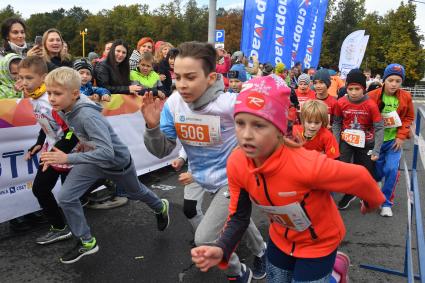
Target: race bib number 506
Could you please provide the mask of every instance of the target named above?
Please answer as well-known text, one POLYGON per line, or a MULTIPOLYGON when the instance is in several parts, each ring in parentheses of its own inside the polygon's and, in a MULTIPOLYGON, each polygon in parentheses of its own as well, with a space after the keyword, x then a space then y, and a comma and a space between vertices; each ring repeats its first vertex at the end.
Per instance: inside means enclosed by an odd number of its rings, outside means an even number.
POLYGON ((220 142, 220 117, 216 116, 208 115, 187 115, 175 113, 175 126, 178 137, 182 143, 184 143, 196 146, 209 146, 220 142))

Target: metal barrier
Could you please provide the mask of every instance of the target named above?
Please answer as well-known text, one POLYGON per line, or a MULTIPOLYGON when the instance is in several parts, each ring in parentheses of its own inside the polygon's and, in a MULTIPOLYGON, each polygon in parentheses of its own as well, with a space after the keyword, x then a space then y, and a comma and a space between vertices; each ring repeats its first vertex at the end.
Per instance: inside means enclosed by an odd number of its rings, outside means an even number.
POLYGON ((413 87, 403 87, 403 89, 409 91, 411 93, 412 97, 417 98, 425 98, 425 85, 416 85, 413 87))
POLYGON ((425 243, 420 198, 420 194, 418 186, 417 169, 418 156, 419 154, 424 164, 425 162, 425 154, 422 155, 421 149, 425 151, 425 143, 420 133, 421 125, 421 120, 425 118, 425 109, 418 106, 416 118, 414 143, 412 167, 411 171, 411 175, 409 178, 409 170, 405 159, 403 156, 402 169, 405 172, 407 188, 408 216, 406 236, 406 243, 404 265, 403 271, 399 271, 377 266, 363 264, 359 264, 361 268, 368 269, 399 276, 406 277, 408 282, 414 282, 416 278, 421 282, 425 283, 425 243), (414 274, 412 252, 412 227, 413 219, 415 220, 416 226, 416 235, 417 251, 419 270, 419 274, 414 274), (415 213, 413 218, 412 210, 415 213))

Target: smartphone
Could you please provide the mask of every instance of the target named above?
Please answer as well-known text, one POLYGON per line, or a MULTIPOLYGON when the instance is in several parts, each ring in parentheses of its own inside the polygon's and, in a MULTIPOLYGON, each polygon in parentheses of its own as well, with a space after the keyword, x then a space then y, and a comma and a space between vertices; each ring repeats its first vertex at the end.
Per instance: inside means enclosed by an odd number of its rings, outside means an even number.
POLYGON ((36 36, 34 42, 35 45, 41 46, 42 44, 42 36, 36 36))

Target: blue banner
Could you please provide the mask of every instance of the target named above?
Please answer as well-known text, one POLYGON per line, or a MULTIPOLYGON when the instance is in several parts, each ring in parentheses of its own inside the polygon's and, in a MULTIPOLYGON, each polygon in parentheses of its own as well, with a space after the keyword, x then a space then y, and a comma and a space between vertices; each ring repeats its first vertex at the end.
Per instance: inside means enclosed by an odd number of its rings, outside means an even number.
POLYGON ((270 63, 274 65, 282 61, 288 68, 293 66, 297 62, 302 62, 302 69, 311 67, 316 68, 319 62, 322 36, 328 0, 245 0, 241 42, 241 49, 247 57, 256 55, 261 63, 270 63))

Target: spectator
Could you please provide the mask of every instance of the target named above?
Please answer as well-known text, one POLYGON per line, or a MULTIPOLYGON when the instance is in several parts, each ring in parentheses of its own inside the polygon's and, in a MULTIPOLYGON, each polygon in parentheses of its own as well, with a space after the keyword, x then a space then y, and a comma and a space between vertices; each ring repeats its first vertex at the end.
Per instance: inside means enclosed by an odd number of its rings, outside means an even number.
POLYGON ((22 98, 22 89, 18 89, 14 86, 18 78, 18 65, 22 58, 20 55, 13 53, 8 53, 5 57, 0 59, 0 99, 5 98, 22 98))
MULTIPOLYGON (((155 71, 157 71, 155 67, 157 67, 160 63, 161 61, 167 57, 169 50, 170 50, 175 47, 170 43, 168 42, 163 42, 157 47, 159 48, 155 48, 154 61, 154 66, 155 71)), ((157 46, 157 44, 154 45, 157 46)))
POLYGON ((104 51, 103 52, 101 57, 96 59, 94 59, 93 63, 95 64, 102 61, 106 59, 112 46, 113 42, 114 41, 109 41, 105 43, 104 51))
POLYGON ((137 85, 130 85, 130 73, 128 52, 129 50, 127 44, 123 40, 119 39, 113 42, 110 52, 105 60, 100 62, 95 66, 95 77, 98 86, 108 89, 113 94, 136 94, 143 89, 142 87, 137 85))
POLYGON ((216 50, 217 54, 216 65, 216 72, 221 74, 225 77, 227 77, 227 73, 228 73, 231 67, 231 60, 230 56, 225 49, 221 48, 217 48, 216 50))
POLYGON ((130 73, 130 78, 132 85, 134 82, 138 85, 142 85, 142 90, 138 94, 143 95, 147 92, 152 92, 154 96, 158 96, 161 98, 165 98, 164 89, 160 79, 160 75, 153 70, 153 63, 154 59, 151 53, 146 52, 142 54, 140 60, 139 65, 137 70, 132 70, 130 73))
POLYGON ((174 49, 170 49, 167 55, 159 64, 157 68, 157 73, 161 75, 165 75, 165 80, 162 80, 163 88, 164 86, 164 91, 167 96, 171 95, 175 86, 174 64, 174 60, 178 53, 178 49, 172 48, 174 49))
POLYGON ((25 58, 28 52, 28 56, 33 55, 37 55, 35 46, 32 49, 28 50, 28 46, 25 40, 26 38, 26 26, 23 20, 16 18, 9 18, 2 23, 1 30, 1 34, 3 42, 3 46, 0 49, 0 57, 2 57, 9 53, 15 53, 25 58))
POLYGON ((154 50, 154 41, 149 37, 144 37, 139 40, 137 44, 137 49, 133 51, 130 57, 129 62, 130 70, 137 70, 140 60, 141 54, 148 52, 152 53, 154 50))
POLYGON ((59 30, 52 28, 48 30, 43 34, 42 45, 43 57, 48 67, 49 72, 56 68, 63 66, 72 67, 71 57, 65 52, 64 45, 64 41, 61 34, 59 30))

